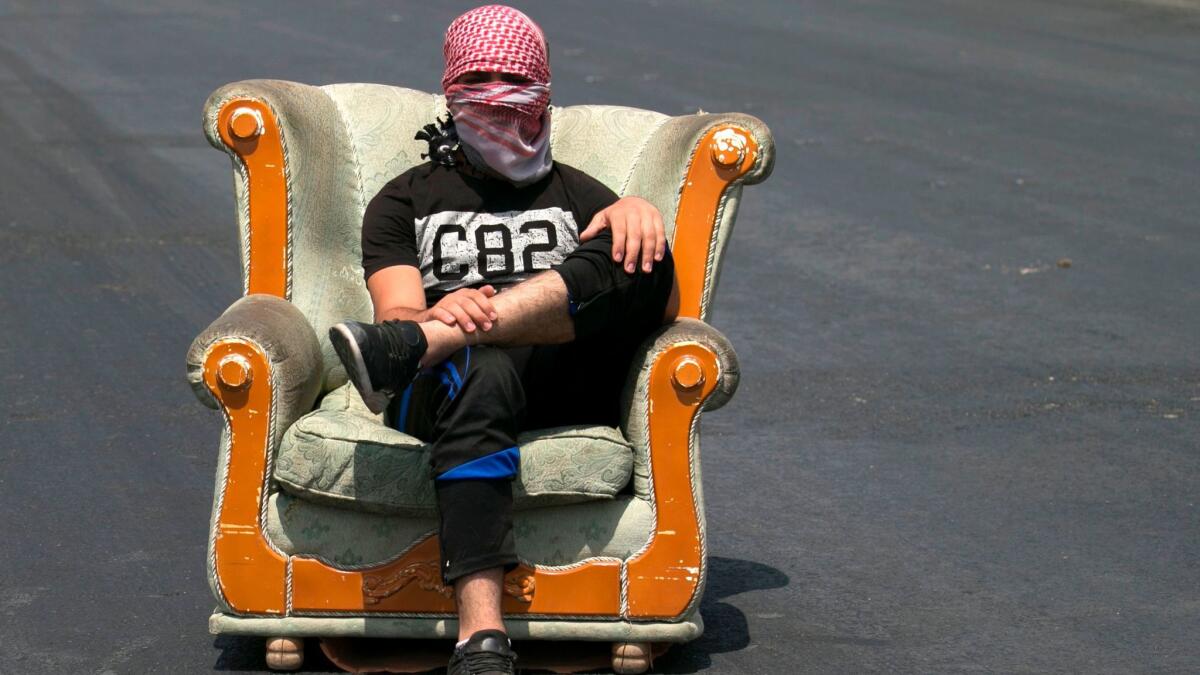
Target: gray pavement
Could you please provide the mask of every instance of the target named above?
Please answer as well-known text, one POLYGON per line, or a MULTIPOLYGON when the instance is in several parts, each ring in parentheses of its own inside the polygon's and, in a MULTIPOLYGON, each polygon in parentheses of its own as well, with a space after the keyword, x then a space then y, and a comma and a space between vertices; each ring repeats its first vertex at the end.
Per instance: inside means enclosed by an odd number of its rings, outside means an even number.
MULTIPOLYGON (((660 672, 1194 672, 1200 669, 1200 551, 1197 506, 1200 345, 1200 14, 1181 2, 1042 1, 652 2, 521 3, 551 36, 556 103, 622 103, 669 112, 740 110, 762 117, 774 131, 779 157, 770 182, 748 190, 711 322, 733 339, 744 364, 743 386, 730 406, 705 418, 703 440, 713 571, 703 610, 709 632, 660 662, 660 672)), ((220 421, 195 401, 183 380, 183 356, 190 339, 239 294, 230 164, 202 140, 199 108, 209 92, 225 82, 261 76, 317 83, 374 80, 433 90, 438 83, 441 30, 467 3, 359 2, 108 2, 0 2, 0 673, 253 671, 262 668, 260 640, 209 637, 205 623, 212 604, 202 563, 220 421)))

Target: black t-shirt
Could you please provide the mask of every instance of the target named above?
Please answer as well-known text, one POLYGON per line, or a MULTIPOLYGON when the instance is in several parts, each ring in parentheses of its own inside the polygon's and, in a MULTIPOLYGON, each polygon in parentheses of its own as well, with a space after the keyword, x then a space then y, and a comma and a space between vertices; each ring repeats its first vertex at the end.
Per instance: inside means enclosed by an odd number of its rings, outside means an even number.
POLYGON ((498 288, 514 283, 557 265, 579 245, 579 235, 596 213, 619 199, 613 190, 579 170, 555 161, 546 178, 522 188, 497 179, 468 176, 457 170, 429 162, 415 167, 388 182, 366 208, 362 231, 363 264, 365 279, 385 266, 408 265, 420 268, 427 300, 431 305, 448 292, 464 287, 490 283, 498 288))

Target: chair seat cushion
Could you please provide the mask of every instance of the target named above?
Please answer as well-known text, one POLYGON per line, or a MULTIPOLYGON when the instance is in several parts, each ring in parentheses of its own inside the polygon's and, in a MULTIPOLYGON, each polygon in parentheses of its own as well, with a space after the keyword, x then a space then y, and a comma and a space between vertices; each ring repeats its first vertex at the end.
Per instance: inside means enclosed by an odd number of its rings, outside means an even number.
MULTIPOLYGON (((282 490, 312 501, 370 512, 420 516, 436 514, 428 444, 384 425, 380 416, 370 414, 353 389, 345 385, 326 396, 320 408, 296 421, 284 434, 274 464, 274 477, 282 490)), ((520 470, 513 489, 515 510, 601 499, 612 499, 629 481, 633 466, 633 449, 618 430, 607 426, 557 427, 519 435, 520 470)))

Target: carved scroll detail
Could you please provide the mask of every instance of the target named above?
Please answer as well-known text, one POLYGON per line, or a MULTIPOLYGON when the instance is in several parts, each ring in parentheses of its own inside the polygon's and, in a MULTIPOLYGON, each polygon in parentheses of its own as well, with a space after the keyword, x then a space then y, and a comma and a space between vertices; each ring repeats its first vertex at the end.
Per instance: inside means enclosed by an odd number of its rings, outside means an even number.
POLYGON ((536 587, 536 581, 534 575, 525 575, 506 579, 504 586, 504 593, 520 602, 531 603, 536 587))
POLYGON ((367 574, 363 576, 363 593, 366 604, 377 604, 382 600, 400 591, 415 581, 421 590, 436 593, 446 598, 452 597, 454 593, 453 589, 442 584, 439 568, 436 561, 417 561, 385 575, 367 574))
MULTIPOLYGON (((369 604, 377 604, 415 582, 421 590, 436 593, 446 598, 454 597, 454 589, 442 583, 437 563, 433 561, 421 561, 409 564, 389 574, 366 574, 363 578, 363 590, 365 602, 369 604)), ((531 603, 536 587, 535 577, 530 574, 506 579, 504 585, 504 594, 524 603, 531 603)))

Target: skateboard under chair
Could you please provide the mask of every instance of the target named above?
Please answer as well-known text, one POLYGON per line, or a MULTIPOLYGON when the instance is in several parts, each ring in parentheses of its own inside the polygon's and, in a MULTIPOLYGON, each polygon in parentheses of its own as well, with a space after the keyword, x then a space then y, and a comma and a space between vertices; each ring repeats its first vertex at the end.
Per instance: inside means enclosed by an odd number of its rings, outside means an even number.
MULTIPOLYGON (((348 319, 371 321, 372 307, 362 278, 359 236, 365 203, 389 180, 420 162, 425 146, 413 133, 445 112, 443 97, 399 87, 369 84, 310 85, 260 79, 230 84, 215 91, 206 104, 204 123, 207 139, 232 157, 244 294, 195 339, 187 355, 188 379, 201 401, 223 413, 206 569, 218 605, 208 621, 211 633, 266 636, 269 668, 300 669, 304 637, 453 638, 457 633, 453 592, 440 582, 433 493, 425 444, 388 427, 361 404, 325 336, 331 324, 348 319)), ((663 213, 681 292, 681 319, 650 336, 629 369, 620 427, 560 427, 522 435, 520 476, 514 486, 514 532, 522 565, 506 576, 503 603, 508 631, 515 640, 586 640, 612 643, 612 668, 619 673, 644 673, 663 644, 692 641, 704 630, 698 608, 705 584, 707 559, 698 429, 699 412, 719 408, 735 393, 739 375, 736 354, 724 335, 705 323, 744 184, 761 182, 770 174, 774 152, 770 131, 748 114, 697 114, 674 117, 632 108, 590 105, 553 108, 552 145, 555 159, 585 171, 621 195, 634 194, 652 201, 663 213)))

